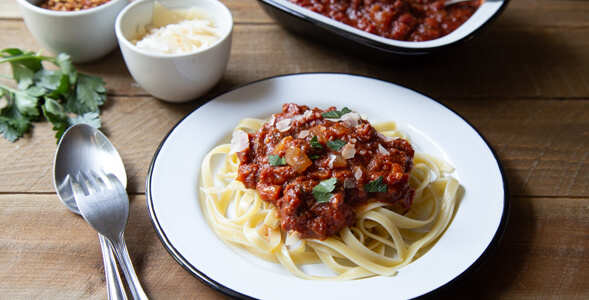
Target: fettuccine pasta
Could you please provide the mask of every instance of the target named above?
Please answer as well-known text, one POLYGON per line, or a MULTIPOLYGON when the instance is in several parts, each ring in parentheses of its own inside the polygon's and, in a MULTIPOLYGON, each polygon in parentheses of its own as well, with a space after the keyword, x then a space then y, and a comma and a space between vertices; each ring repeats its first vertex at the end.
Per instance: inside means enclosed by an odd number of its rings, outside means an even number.
MULTIPOLYGON (((459 182, 449 174, 454 168, 444 161, 422 153, 415 153, 409 180, 414 196, 410 209, 404 212, 395 211, 386 203, 372 201, 357 209, 354 225, 342 229, 336 234, 323 239, 311 238, 301 238, 297 232, 282 230, 276 207, 262 199, 256 190, 246 188, 243 183, 235 179, 238 173, 240 162, 237 155, 231 151, 231 144, 223 144, 212 149, 204 159, 201 172, 200 202, 207 220, 214 232, 226 242, 246 249, 258 257, 271 262, 279 263, 296 276, 311 280, 350 280, 375 276, 390 276, 425 253, 443 233, 451 221, 455 208, 459 182), (302 266, 312 264, 323 264, 333 271, 333 276, 321 276, 304 272, 302 266)), ((407 138, 398 132, 393 122, 374 124, 375 130, 386 136, 407 138)), ((266 121, 257 119, 243 119, 235 129, 255 133, 266 121)))

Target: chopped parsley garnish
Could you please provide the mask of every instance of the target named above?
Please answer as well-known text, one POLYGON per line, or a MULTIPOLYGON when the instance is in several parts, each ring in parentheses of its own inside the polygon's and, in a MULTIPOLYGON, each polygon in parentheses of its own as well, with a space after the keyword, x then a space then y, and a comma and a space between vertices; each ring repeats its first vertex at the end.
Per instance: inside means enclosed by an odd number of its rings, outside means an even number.
POLYGON ((316 154, 311 154, 313 155, 308 155, 309 159, 314 160, 320 158, 320 155, 316 154))
POLYGON ((384 179, 382 175, 375 180, 365 185, 364 186, 364 190, 367 192, 383 192, 383 193, 387 192, 387 186, 384 182, 384 179))
POLYGON ((349 108, 345 107, 338 111, 339 110, 329 111, 321 114, 325 118, 339 118, 345 114, 352 112, 349 108))
POLYGON ((327 146, 328 146, 335 151, 341 150, 340 149, 344 146, 348 143, 342 140, 336 139, 337 140, 329 141, 327 142, 327 146))
POLYGON ((41 113, 52 124, 58 141, 69 126, 79 123, 85 123, 97 128, 101 125, 99 108, 106 100, 105 82, 99 77, 78 73, 68 54, 62 53, 55 57, 43 56, 39 53, 10 48, 0 51, 0 64, 9 63, 12 68, 12 77, 0 75, 16 81, 18 87, 12 88, 0 83, 0 132, 9 142, 14 142, 28 132, 35 122, 40 121, 41 113), (58 66, 57 70, 44 69, 43 62, 48 62, 58 66))
POLYGON ((310 146, 313 148, 323 148, 322 144, 318 141, 318 137, 315 135, 314 135, 311 140, 310 142, 310 146))
POLYGON ((313 188, 313 195, 317 202, 320 203, 324 203, 329 202, 332 196, 334 196, 330 193, 335 189, 335 184, 337 183, 337 179, 335 178, 331 178, 321 182, 313 188))
POLYGON ((279 166, 286 165, 286 163, 285 159, 277 155, 268 155, 269 163, 272 166, 279 166))

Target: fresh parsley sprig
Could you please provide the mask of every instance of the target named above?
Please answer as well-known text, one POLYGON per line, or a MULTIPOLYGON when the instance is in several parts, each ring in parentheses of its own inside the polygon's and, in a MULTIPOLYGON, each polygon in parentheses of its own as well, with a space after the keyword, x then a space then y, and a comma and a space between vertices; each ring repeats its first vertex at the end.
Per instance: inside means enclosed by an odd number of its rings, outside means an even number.
POLYGON ((9 142, 14 142, 31 129, 33 122, 39 121, 42 113, 48 121, 52 123, 58 141, 69 126, 79 123, 85 123, 97 128, 101 126, 99 107, 105 103, 106 95, 105 82, 99 77, 78 73, 68 54, 62 53, 54 57, 44 56, 39 53, 12 48, 0 51, 0 64, 9 63, 12 68, 12 77, 2 76, 16 81, 18 87, 12 88, 0 83, 0 132, 9 142), (44 69, 43 62, 47 62, 57 66, 57 70, 44 69))
POLYGON ((310 146, 313 148, 319 149, 323 148, 322 144, 318 141, 318 139, 317 135, 314 135, 311 140, 310 142, 310 146))
POLYGON ((333 195, 332 192, 335 188, 335 184, 337 183, 337 179, 335 178, 331 178, 326 180, 322 181, 313 188, 313 195, 317 202, 318 203, 324 203, 329 202, 333 195))
POLYGON ((367 192, 379 192, 386 193, 387 191, 387 185, 384 181, 384 177, 383 176, 379 176, 378 178, 373 181, 370 182, 364 186, 364 190, 367 192))
POLYGON ((345 114, 352 112, 348 107, 345 107, 340 110, 336 110, 325 112, 321 114, 324 118, 339 118, 345 114))
POLYGON ((278 155, 268 155, 269 163, 272 166, 281 166, 286 165, 286 162, 284 158, 283 158, 278 155))
POLYGON ((334 150, 334 151, 338 151, 344 146, 348 143, 344 141, 339 139, 334 139, 336 140, 329 141, 327 142, 327 146, 334 150))

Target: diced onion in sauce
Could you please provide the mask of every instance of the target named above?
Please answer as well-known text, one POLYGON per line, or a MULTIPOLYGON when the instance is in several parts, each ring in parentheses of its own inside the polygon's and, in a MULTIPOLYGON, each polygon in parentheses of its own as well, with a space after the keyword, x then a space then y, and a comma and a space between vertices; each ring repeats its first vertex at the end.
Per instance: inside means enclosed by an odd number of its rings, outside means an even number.
POLYGON ((288 165, 294 168, 297 173, 301 173, 307 168, 312 165, 312 161, 308 157, 300 148, 296 147, 290 147, 286 149, 284 157, 285 160, 288 165))

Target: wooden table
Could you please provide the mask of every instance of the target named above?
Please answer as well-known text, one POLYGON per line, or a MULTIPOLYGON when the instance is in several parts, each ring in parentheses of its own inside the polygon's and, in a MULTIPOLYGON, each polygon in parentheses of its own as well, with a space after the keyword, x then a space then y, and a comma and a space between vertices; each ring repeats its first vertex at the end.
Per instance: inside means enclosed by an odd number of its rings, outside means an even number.
MULTIPOLYGON (((108 100, 102 112, 103 130, 117 147, 126 165, 131 206, 131 214, 126 233, 129 251, 147 294, 153 299, 215 299, 224 297, 189 274, 168 254, 160 242, 150 222, 145 205, 145 181, 150 161, 161 140, 178 121, 216 94, 244 83, 275 75, 308 72, 337 72, 358 74, 378 78, 408 87, 438 100, 460 114, 480 131, 495 149, 505 169, 511 191, 511 214, 503 239, 491 258, 477 273, 444 295, 450 298, 540 298, 589 299, 589 72, 589 2, 574 0, 513 0, 498 21, 476 39, 454 51, 441 54, 422 64, 408 67, 391 67, 364 60, 289 33, 270 19, 254 0, 222 0, 232 11, 235 21, 234 42, 228 68, 219 85, 207 96, 186 104, 170 104, 151 97, 132 80, 118 49, 98 62, 77 66, 81 72, 102 76, 108 85, 108 100)), ((107 298, 101 255, 96 233, 82 218, 68 211, 57 198, 52 181, 52 167, 56 142, 49 122, 36 123, 30 134, 15 143, 0 139, 0 298, 44 299, 107 298)), ((36 51, 41 48, 26 28, 13 0, 0 2, 0 48, 14 47, 36 51)), ((0 66, 1 73, 8 74, 8 66, 0 66)))

